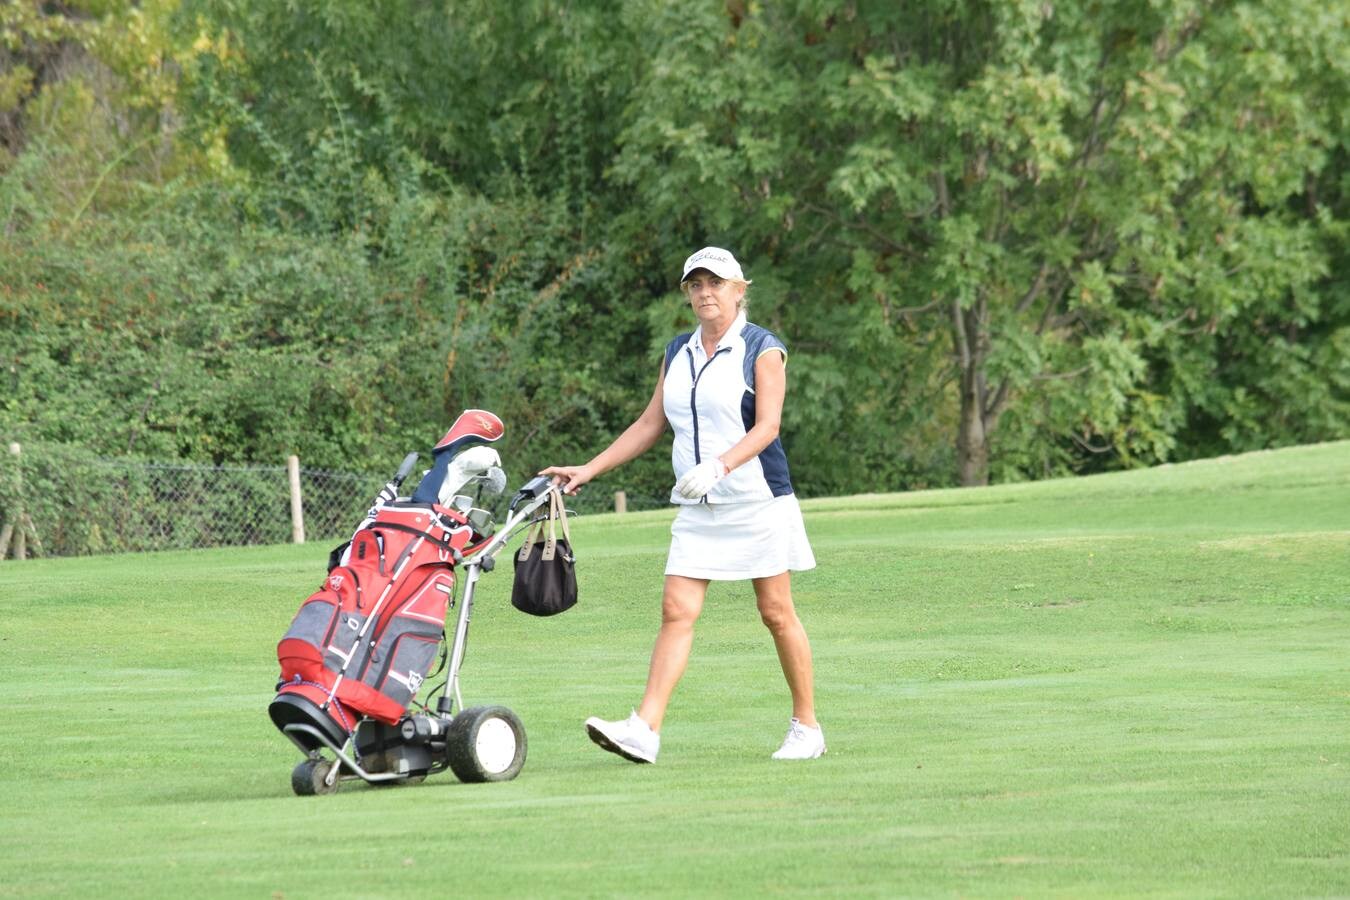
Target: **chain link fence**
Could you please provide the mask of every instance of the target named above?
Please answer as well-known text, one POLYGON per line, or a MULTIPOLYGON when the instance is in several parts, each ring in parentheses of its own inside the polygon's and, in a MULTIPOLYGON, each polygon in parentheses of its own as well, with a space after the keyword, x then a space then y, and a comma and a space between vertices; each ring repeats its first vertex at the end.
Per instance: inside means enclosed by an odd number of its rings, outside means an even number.
MULTIPOLYGON (((20 555, 69 556, 240 545, 289 543, 294 539, 290 481, 287 465, 211 466, 107 458, 65 445, 10 445, 7 453, 0 450, 0 559, 20 555)), ((303 468, 299 469, 305 541, 339 541, 348 537, 367 510, 375 494, 392 473, 357 473, 303 468)), ((615 511, 615 487, 593 482, 567 506, 579 515, 615 511)), ((623 503, 628 511, 665 508, 667 497, 625 496, 623 503)), ((493 511, 501 520, 510 492, 496 501, 493 511)))
MULTIPOLYGON (((216 466, 160 463, 100 457, 79 449, 57 445, 23 446, 17 455, 12 444, 0 465, 0 516, 11 530, 9 555, 14 555, 21 533, 27 554, 64 556, 291 542, 292 538, 291 494, 287 466, 216 466)), ((378 475, 300 469, 306 538, 331 539, 353 528, 382 482, 378 475)))

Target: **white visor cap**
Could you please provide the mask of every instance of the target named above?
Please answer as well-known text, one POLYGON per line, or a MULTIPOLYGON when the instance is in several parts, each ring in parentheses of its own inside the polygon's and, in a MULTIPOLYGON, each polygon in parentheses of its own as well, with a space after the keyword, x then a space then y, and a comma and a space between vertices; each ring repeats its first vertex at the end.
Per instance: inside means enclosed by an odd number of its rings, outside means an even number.
POLYGON ((687 258, 684 264, 681 283, 687 279, 691 273, 697 269, 706 269, 721 278, 729 280, 746 281, 740 265, 731 252, 721 248, 709 246, 696 252, 687 258))

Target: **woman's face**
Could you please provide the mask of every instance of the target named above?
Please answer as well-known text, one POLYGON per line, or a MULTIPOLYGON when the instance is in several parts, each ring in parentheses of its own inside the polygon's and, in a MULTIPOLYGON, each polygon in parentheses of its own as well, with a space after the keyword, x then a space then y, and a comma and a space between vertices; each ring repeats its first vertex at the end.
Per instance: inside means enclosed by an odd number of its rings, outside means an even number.
POLYGON ((725 280, 707 270, 697 269, 682 283, 695 314, 701 322, 713 325, 730 323, 738 313, 741 299, 744 295, 746 287, 744 283, 725 280))

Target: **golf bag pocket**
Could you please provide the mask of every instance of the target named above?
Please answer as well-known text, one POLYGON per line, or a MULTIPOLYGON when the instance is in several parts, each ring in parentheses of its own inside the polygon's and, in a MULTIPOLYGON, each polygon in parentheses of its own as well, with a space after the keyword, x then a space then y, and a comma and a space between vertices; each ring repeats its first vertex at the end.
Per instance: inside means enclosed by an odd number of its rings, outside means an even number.
POLYGON ((277 648, 282 680, 289 681, 299 674, 305 681, 320 682, 325 654, 324 649, 331 642, 341 608, 340 599, 328 591, 321 591, 311 596, 301 607, 277 648))
POLYGON ((379 692, 402 706, 407 706, 416 695, 432 665, 440 644, 440 634, 419 633, 411 629, 389 640, 388 654, 377 654, 386 661, 379 668, 378 682, 374 686, 379 692))
MULTIPOLYGON (((398 721, 404 708, 413 698, 430 671, 443 636, 445 618, 454 587, 453 573, 437 566, 416 569, 399 584, 357 648, 353 646, 351 662, 340 656, 328 659, 328 665, 340 672, 344 664, 352 680, 345 681, 339 694, 344 701, 370 716, 392 724, 398 721)), ((358 634, 364 620, 349 611, 342 614, 346 618, 356 618, 358 634)), ((331 643, 345 648, 352 646, 350 641, 340 637, 331 643)), ((340 621, 337 628, 340 636, 347 627, 340 621)))
POLYGON ((365 625, 366 617, 359 613, 349 610, 344 610, 338 615, 330 641, 324 646, 324 660, 327 667, 333 672, 359 671, 364 662, 369 649, 369 643, 362 640, 362 630, 365 625))

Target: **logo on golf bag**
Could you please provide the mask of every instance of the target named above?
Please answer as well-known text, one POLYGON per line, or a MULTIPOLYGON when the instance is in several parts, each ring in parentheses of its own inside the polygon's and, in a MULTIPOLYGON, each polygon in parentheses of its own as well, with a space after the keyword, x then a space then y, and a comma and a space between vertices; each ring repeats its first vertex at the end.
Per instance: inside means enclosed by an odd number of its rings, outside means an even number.
POLYGON ((344 581, 344 577, 340 574, 334 574, 329 579, 329 586, 334 591, 340 591, 344 581))

